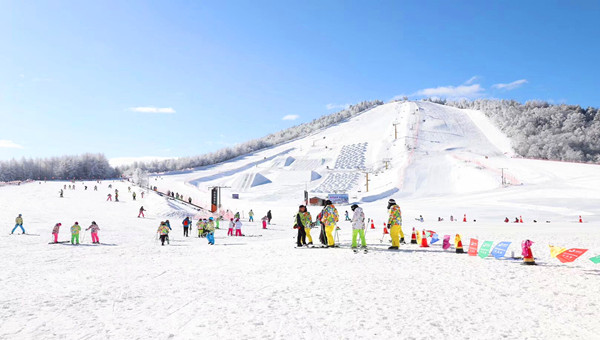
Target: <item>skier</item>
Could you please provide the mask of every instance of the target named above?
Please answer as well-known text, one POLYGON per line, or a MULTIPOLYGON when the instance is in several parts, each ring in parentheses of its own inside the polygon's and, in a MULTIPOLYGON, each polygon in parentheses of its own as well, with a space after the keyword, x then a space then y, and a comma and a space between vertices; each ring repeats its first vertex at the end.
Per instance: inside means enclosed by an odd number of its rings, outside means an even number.
POLYGON ((251 209, 248 214, 249 216, 249 222, 253 222, 254 213, 253 213, 252 209, 251 209))
POLYGON ((245 236, 242 233, 241 229, 242 227, 242 223, 239 218, 237 218, 235 224, 236 233, 235 236, 245 236))
POLYGON ((183 223, 183 236, 185 237, 189 237, 189 235, 188 230, 191 223, 190 219, 191 218, 187 217, 183 220, 182 225, 183 223))
POLYGON ((161 222, 161 223, 157 231, 158 234, 160 235, 161 245, 164 246, 164 244, 167 239, 169 231, 169 229, 165 223, 166 222, 161 222))
POLYGON ((415 218, 415 220, 420 222, 424 222, 424 219, 422 215, 420 215, 419 218, 415 218))
POLYGON ((24 234, 26 233, 23 226, 23 221, 22 214, 20 214, 16 217, 15 222, 15 226, 12 231, 11 234, 13 234, 18 227, 20 227, 22 231, 22 234, 24 234))
POLYGON ((233 236, 234 232, 235 222, 234 224, 234 220, 235 219, 231 218, 229 223, 229 227, 228 231, 227 236, 233 236))
POLYGON ((109 193, 107 196, 107 201, 112 201, 112 194, 109 193))
POLYGON ((267 216, 265 216, 261 219, 262 223, 263 229, 267 229, 267 223, 268 219, 267 216))
MULTIPOLYGON (((172 232, 172 229, 170 225, 170 221, 167 219, 165 222, 166 225, 170 232, 171 230, 172 232)), ((169 245, 170 243, 170 238, 167 234, 166 240, 169 245)))
POLYGON ((305 231, 309 230, 311 222, 312 222, 312 218, 310 214, 307 210, 305 205, 300 205, 299 210, 295 217, 295 227, 298 229, 297 244, 298 247, 312 245, 312 238, 309 239, 308 245, 306 241, 307 232, 305 231))
POLYGON ((508 217, 505 217, 504 221, 505 223, 509 223, 509 221, 508 217))
POLYGON ((95 221, 92 221, 91 225, 87 228, 86 227, 86 231, 91 229, 91 231, 92 243, 96 244, 100 244, 99 239, 97 234, 100 229, 98 225, 97 225, 95 221))
POLYGON ((237 219, 235 220, 240 219, 240 213, 238 212, 237 211, 234 215, 234 218, 237 219))
POLYGON ((361 244, 362 248, 366 251, 365 229, 365 225, 364 221, 365 217, 362 209, 357 204, 353 204, 350 209, 354 212, 352 220, 353 235, 352 238, 352 247, 355 253, 357 251, 357 235, 359 235, 361 240, 361 244))
POLYGON ((142 200, 144 197, 144 193, 142 190, 141 195, 142 200))
POLYGON ((135 201, 136 200, 136 196, 137 196, 135 192, 133 192, 132 195, 133 200, 135 201))
POLYGON ((345 214, 345 221, 351 221, 351 219, 350 219, 348 211, 346 209, 345 214))
POLYGON ((338 247, 334 241, 333 232, 336 228, 336 224, 339 220, 339 215, 337 210, 331 201, 328 199, 325 203, 326 205, 324 209, 322 214, 321 221, 325 226, 325 230, 327 237, 328 247, 338 247))
POLYGON ((394 199, 390 199, 388 202, 389 217, 388 221, 388 225, 390 236, 392 239, 392 246, 388 249, 399 249, 400 243, 404 243, 404 235, 401 227, 402 223, 401 210, 399 206, 396 203, 394 199))
POLYGON ((94 191, 97 191, 98 189, 97 185, 94 186, 94 191))
POLYGON ((119 195, 118 192, 115 192, 115 202, 119 202, 119 198, 118 200, 119 195))
POLYGON ((52 232, 54 239, 54 243, 58 243, 58 235, 61 224, 62 223, 56 223, 54 227, 53 228, 52 232))
POLYGON ((131 192, 131 187, 128 187, 128 192, 131 192))
POLYGON ((267 221, 270 226, 270 223, 272 219, 272 214, 270 209, 267 213, 267 221))
POLYGON ((202 234, 204 230, 205 224, 202 219, 199 219, 198 223, 197 221, 198 237, 202 237, 202 234))
POLYGON ((140 216, 145 218, 144 211, 146 211, 142 205, 141 208, 139 210, 138 219, 140 216))
POLYGON ((60 198, 61 198, 65 197, 63 196, 64 194, 63 189, 60 189, 59 194, 60 194, 60 198))
POLYGON ((209 223, 206 224, 207 236, 206 235, 208 242, 209 245, 213 245, 215 244, 214 233, 215 229, 214 224, 212 220, 213 219, 211 216, 209 223))
POLYGON ((75 223, 71 228, 71 235, 72 233, 71 240, 71 244, 75 244, 79 245, 79 234, 81 230, 81 226, 77 223, 79 222, 75 222, 75 223))

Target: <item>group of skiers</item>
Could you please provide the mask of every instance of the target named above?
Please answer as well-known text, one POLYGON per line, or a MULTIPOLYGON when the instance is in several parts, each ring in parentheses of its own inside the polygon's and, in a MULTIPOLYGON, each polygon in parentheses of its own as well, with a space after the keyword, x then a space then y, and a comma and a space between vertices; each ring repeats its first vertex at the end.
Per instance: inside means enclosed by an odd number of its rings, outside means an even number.
MULTIPOLYGON (((71 234, 71 239, 70 243, 74 245, 79 245, 80 241, 79 236, 81 231, 81 227, 78 222, 75 222, 73 226, 70 228, 71 234)), ((100 229, 96 222, 92 221, 90 226, 84 230, 91 230, 92 244, 99 244, 98 232, 100 229)), ((59 243, 58 238, 59 231, 62 224, 60 223, 56 223, 52 230, 52 234, 54 239, 54 243, 59 243)))
MULTIPOLYGON (((336 224, 339 220, 339 216, 338 211, 331 201, 327 200, 323 209, 317 216, 313 224, 312 217, 305 205, 300 205, 298 213, 295 215, 294 228, 298 230, 297 243, 297 247, 309 246, 313 245, 313 240, 310 232, 313 227, 321 225, 321 233, 319 237, 320 242, 326 247, 338 247, 335 241, 334 232, 339 229, 336 224), (308 237, 308 242, 305 241, 308 237)), ((405 243, 402 228, 402 222, 401 209, 396 203, 394 199, 389 199, 387 208, 389 216, 387 225, 392 240, 392 244, 388 249, 399 249, 400 244, 405 243)), ((352 236, 352 247, 356 252, 358 247, 357 242, 359 237, 360 239, 362 248, 366 250, 365 227, 365 216, 363 210, 356 204, 352 204, 351 208, 353 215, 351 219, 346 215, 351 222, 353 231, 352 236)))

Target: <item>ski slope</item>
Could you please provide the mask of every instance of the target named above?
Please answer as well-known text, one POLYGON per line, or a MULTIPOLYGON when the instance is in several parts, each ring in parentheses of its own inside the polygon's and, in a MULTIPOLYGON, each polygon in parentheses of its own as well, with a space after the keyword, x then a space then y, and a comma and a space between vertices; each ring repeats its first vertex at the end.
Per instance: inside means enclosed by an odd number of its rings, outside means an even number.
MULTIPOLYGON (((509 141, 481 112, 456 109, 425 102, 400 102, 383 105, 301 139, 212 166, 150 177, 150 185, 192 197, 194 203, 208 206, 209 186, 223 186, 223 208, 246 215, 252 208, 257 220, 271 209, 274 223, 265 231, 256 223, 244 223, 245 237, 227 237, 224 224, 216 233, 216 246, 209 246, 205 239, 182 237, 181 220, 186 216, 199 217, 202 213, 151 192, 133 201, 124 182, 102 182, 97 193, 77 182, 77 190, 66 190, 64 199, 57 196, 63 182, 32 183, 0 187, 0 218, 6 232, 0 236, 0 256, 5 259, 0 279, 3 288, 0 297, 0 339, 403 339, 463 339, 467 338, 548 339, 595 339, 600 333, 597 310, 600 303, 600 268, 588 259, 600 254, 600 200, 600 167, 593 165, 520 159, 513 156, 509 141), (376 229, 367 229, 368 254, 355 254, 349 249, 351 234, 350 222, 340 221, 338 249, 294 249, 296 234, 291 221, 306 188, 315 197, 324 186, 327 191, 344 191, 363 207, 367 218, 373 219, 376 229), (434 230, 441 236, 460 234, 466 250, 471 237, 480 241, 512 241, 508 254, 520 255, 520 241, 531 238, 538 267, 520 266, 520 261, 473 257, 441 249, 441 241, 427 248, 404 244, 399 251, 388 252, 389 239, 382 234, 388 198, 395 198, 403 210, 404 232, 409 239, 412 228, 434 230), (89 231, 80 246, 48 244, 54 223, 63 222, 59 240, 67 240, 69 227, 77 220, 85 229, 93 219, 99 224, 101 245, 91 245, 89 231), (575 262, 563 264, 550 256, 548 245, 590 249, 575 262), (170 245, 162 246, 154 239, 159 222, 169 218, 173 229, 170 245), (8 235, 18 213, 23 214, 28 235, 8 235), (119 190, 121 202, 106 202, 109 183, 119 190), (252 186, 257 173, 271 181, 252 186), (147 209, 146 218, 136 218, 141 204, 147 209), (521 215, 525 223, 502 223, 521 215), (451 215, 460 220, 465 213, 469 222, 450 222, 451 215), (508 186, 502 187, 500 175, 503 167, 508 186), (370 180, 368 193, 365 185, 366 171, 370 180), (423 214, 424 223, 414 220, 423 214)), ((338 206, 341 217, 350 207, 338 206)), ((320 208, 308 207, 314 218, 320 208)))

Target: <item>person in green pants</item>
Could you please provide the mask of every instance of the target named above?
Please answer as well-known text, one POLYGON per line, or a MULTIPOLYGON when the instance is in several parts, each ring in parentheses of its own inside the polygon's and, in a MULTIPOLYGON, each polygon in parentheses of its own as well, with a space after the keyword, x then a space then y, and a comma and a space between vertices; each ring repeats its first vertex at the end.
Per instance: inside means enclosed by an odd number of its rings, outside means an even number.
POLYGON ((71 233, 72 235, 71 240, 71 244, 79 244, 79 235, 81 230, 81 226, 77 223, 79 222, 75 222, 75 223, 71 228, 71 233))
POLYGON ((352 204, 351 209, 354 213, 352 220, 353 235, 352 238, 352 247, 355 252, 357 251, 357 236, 360 236, 361 242, 361 246, 366 249, 365 230, 365 221, 364 223, 365 217, 363 211, 357 204, 352 204))

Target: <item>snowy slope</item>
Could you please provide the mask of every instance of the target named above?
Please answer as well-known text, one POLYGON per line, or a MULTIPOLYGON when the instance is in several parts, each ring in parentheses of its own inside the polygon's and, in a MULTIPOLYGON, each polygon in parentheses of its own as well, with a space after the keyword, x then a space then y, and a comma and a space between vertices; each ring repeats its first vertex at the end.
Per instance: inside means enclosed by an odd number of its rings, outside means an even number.
MULTIPOLYGON (((151 177, 150 183, 163 191, 172 190, 208 207, 209 186, 224 186, 223 206, 246 216, 250 208, 260 217, 272 209, 275 224, 264 230, 255 223, 244 223, 245 238, 226 237, 226 230, 217 230, 215 246, 209 246, 204 239, 181 237, 181 221, 185 215, 200 217, 201 213, 150 192, 144 199, 133 202, 124 182, 113 183, 120 191, 122 203, 106 202, 109 182, 101 183, 99 192, 84 191, 81 183, 58 198, 59 182, 0 187, 0 218, 7 232, 0 238, 0 256, 6 260, 0 273, 1 339, 259 339, 343 339, 366 338, 462 339, 466 338, 593 339, 600 333, 597 310, 600 303, 599 268, 588 259, 600 253, 600 199, 600 167, 593 165, 514 159, 509 141, 481 112, 457 109, 423 102, 385 104, 310 136, 213 166, 151 177), (313 196, 343 190, 363 206, 366 216, 374 220, 376 229, 367 229, 368 254, 354 254, 348 249, 351 233, 349 222, 340 222, 340 249, 294 249, 295 233, 290 223, 306 188, 313 196), (438 243, 427 249, 405 244, 399 252, 387 252, 388 238, 382 237, 382 227, 386 219, 386 201, 392 196, 402 207, 405 234, 409 237, 412 228, 434 230, 442 236, 460 233, 466 247, 470 239, 513 242, 508 254, 520 255, 520 241, 533 239, 537 267, 520 266, 519 261, 486 259, 443 251, 438 243), (83 246, 48 245, 53 224, 62 221, 61 240, 67 239, 69 226, 77 220, 86 228, 93 219, 100 225, 100 246, 90 244, 88 233, 83 246), (548 244, 573 248, 585 248, 589 251, 574 263, 563 264, 549 256, 548 244), (170 218, 174 230, 171 245, 162 247, 154 240, 159 221, 170 218), (17 213, 23 213, 28 235, 8 235, 17 213), (524 216, 525 224, 503 223, 504 217, 524 216), (148 210, 145 220, 135 217, 141 204, 148 210), (448 221, 450 216, 461 218, 466 213, 469 223, 448 221), (503 167, 509 186, 502 188, 500 175, 503 167), (370 173, 369 192, 365 190, 365 171, 370 173), (425 223, 413 220, 421 214, 425 223), (586 223, 576 223, 580 214, 586 223)), ((308 207, 314 217, 320 208, 308 207)), ((350 207, 338 206, 341 214, 350 207)))

